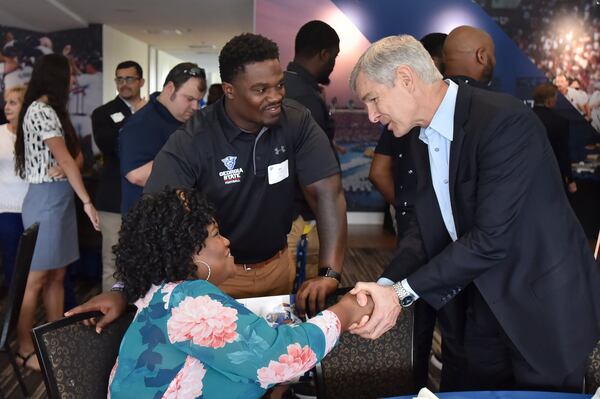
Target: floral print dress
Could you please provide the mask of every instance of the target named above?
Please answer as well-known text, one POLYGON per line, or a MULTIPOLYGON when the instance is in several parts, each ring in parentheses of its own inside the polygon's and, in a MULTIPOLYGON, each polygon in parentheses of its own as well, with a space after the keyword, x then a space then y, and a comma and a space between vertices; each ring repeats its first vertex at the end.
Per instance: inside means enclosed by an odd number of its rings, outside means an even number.
POLYGON ((203 280, 193 280, 152 287, 144 298, 137 301, 138 312, 122 341, 117 361, 111 373, 108 397, 113 399, 128 398, 177 398, 181 399, 204 398, 259 398, 272 385, 290 380, 303 374, 310 369, 328 353, 337 342, 340 332, 340 321, 334 313, 326 310, 303 324, 294 326, 283 325, 273 328, 262 318, 256 315, 212 284, 203 280))

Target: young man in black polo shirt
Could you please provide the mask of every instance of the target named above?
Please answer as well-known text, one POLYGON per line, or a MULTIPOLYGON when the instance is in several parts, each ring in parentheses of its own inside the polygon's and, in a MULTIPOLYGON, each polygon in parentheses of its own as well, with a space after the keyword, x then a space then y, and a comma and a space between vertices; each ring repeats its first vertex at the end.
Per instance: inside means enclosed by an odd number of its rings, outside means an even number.
MULTIPOLYGON (((290 292, 294 270, 287 255, 286 236, 292 223, 294 188, 297 180, 303 186, 307 199, 315 211, 320 230, 320 264, 323 276, 305 282, 299 289, 296 302, 301 311, 306 308, 312 313, 324 307, 325 297, 335 291, 341 273, 347 232, 346 210, 338 164, 325 135, 304 107, 291 100, 284 100, 283 71, 279 62, 277 45, 269 39, 253 34, 244 34, 234 38, 224 46, 219 57, 220 69, 225 95, 220 101, 198 112, 179 130, 174 133, 156 157, 145 191, 158 191, 166 187, 198 187, 217 208, 217 217, 222 234, 230 239, 232 253, 238 266, 238 274, 221 288, 237 296, 259 296, 290 292)), ((90 310, 99 310, 105 314, 96 327, 101 329, 125 310, 125 299, 119 293, 105 293, 70 311, 69 315, 90 310)))
MULTIPOLYGON (((286 97, 296 100, 310 111, 312 117, 326 134, 333 150, 337 148, 334 142, 334 122, 322 94, 320 85, 326 85, 330 83, 330 75, 334 68, 336 58, 339 52, 339 37, 334 29, 323 21, 315 20, 306 23, 299 30, 295 39, 295 47, 294 60, 288 64, 287 69, 284 73, 286 97)), ((300 185, 297 185, 295 197, 294 222, 288 236, 288 243, 291 261, 296 264, 296 250, 303 234, 306 234, 307 241, 306 254, 306 275, 308 279, 317 275, 319 246, 317 230, 318 226, 314 226, 315 216, 305 199, 300 185), (311 227, 309 233, 304 233, 309 226, 311 227)))
MULTIPOLYGON (((236 37, 226 44, 219 57, 220 71, 225 94, 223 100, 200 112, 181 130, 175 133, 155 159, 155 165, 145 191, 158 191, 168 185, 200 188, 217 207, 217 216, 222 233, 230 239, 232 254, 239 266, 237 275, 220 287, 235 297, 257 296, 290 293, 296 266, 290 263, 285 240, 293 219, 293 200, 296 180, 304 187, 308 197, 317 205, 317 219, 324 227, 320 265, 324 269, 330 268, 330 274, 341 272, 344 242, 346 233, 345 205, 338 166, 326 136, 304 107, 292 101, 284 100, 283 71, 279 62, 277 44, 259 35, 245 34, 236 37)), ((304 285, 297 295, 301 303, 308 299, 313 310, 317 302, 323 303, 325 295, 334 291, 339 283, 335 278, 322 277, 304 285)))

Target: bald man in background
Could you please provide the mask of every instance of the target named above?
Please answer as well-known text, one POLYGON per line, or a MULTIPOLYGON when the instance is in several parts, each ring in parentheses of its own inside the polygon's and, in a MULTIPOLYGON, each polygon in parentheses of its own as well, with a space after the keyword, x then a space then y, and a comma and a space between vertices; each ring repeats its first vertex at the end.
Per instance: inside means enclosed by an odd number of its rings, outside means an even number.
POLYGON ((455 81, 461 81, 476 87, 485 88, 489 85, 492 79, 494 68, 496 63, 494 42, 489 34, 483 30, 469 26, 464 25, 456 28, 449 33, 444 43, 443 51, 444 71, 444 76, 451 78, 455 81))

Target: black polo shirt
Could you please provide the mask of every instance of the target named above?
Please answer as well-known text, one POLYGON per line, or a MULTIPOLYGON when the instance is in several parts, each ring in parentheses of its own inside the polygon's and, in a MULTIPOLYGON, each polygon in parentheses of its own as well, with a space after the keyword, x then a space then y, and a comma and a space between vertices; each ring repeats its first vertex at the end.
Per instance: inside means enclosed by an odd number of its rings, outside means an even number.
POLYGON ((293 217, 293 200, 296 181, 305 186, 340 172, 338 164, 332 152, 327 138, 305 108, 293 100, 284 99, 280 119, 276 125, 263 129, 257 134, 245 133, 235 126, 225 112, 225 103, 223 99, 200 111, 181 128, 171 136, 154 161, 152 173, 145 187, 145 193, 161 190, 165 187, 195 187, 203 191, 217 210, 217 218, 222 234, 230 239, 232 254, 238 263, 255 263, 268 259, 285 246, 293 217))

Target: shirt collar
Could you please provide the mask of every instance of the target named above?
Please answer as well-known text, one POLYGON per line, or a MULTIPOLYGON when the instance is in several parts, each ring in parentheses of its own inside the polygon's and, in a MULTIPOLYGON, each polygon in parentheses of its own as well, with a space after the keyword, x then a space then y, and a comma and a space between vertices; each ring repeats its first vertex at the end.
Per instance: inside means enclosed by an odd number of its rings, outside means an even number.
POLYGON ((158 99, 160 92, 156 92, 152 94, 151 93, 149 102, 153 105, 156 111, 162 116, 164 120, 169 121, 176 124, 183 124, 182 122, 177 120, 170 112, 158 99))
POLYGON ((287 69, 285 72, 286 73, 292 74, 297 76, 309 83, 313 87, 318 90, 319 88, 318 84, 316 80, 313 75, 309 73, 307 69, 306 69, 301 65, 293 61, 288 64, 287 69))
POLYGON ((451 142, 453 139, 453 125, 455 108, 458 89, 458 85, 450 79, 446 79, 445 81, 448 85, 447 91, 442 101, 438 107, 428 127, 424 128, 421 128, 420 139, 424 136, 429 136, 433 130, 451 142))
MULTIPOLYGON (((234 124, 230 117, 228 115, 226 111, 224 96, 214 104, 217 115, 226 138, 229 143, 233 142, 239 135, 243 133, 248 134, 253 134, 244 131, 234 124)), ((263 126, 257 135, 258 135, 269 128, 263 126)))

